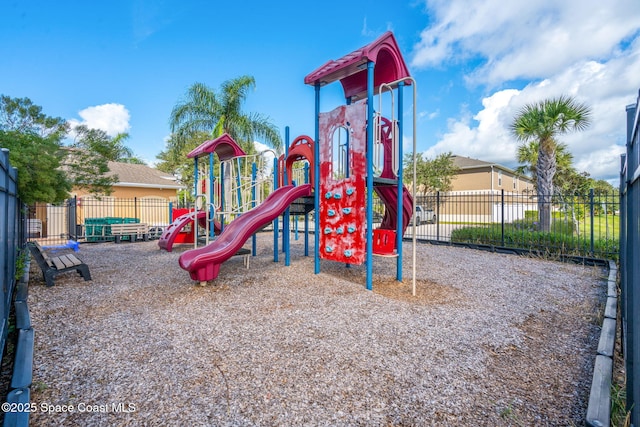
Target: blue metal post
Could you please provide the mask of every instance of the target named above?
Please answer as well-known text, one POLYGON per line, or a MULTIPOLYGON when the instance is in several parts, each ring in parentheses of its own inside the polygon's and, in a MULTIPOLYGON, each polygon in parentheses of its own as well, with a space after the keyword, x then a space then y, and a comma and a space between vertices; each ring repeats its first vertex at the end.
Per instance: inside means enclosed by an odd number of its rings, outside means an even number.
MULTIPOLYGON (((290 211, 288 206, 285 210, 283 220, 283 250, 285 253, 285 266, 290 266, 290 211)), ((282 173, 283 173, 285 186, 288 182, 286 163, 286 160, 288 155, 288 151, 290 140, 290 130, 287 125, 285 128, 285 157, 284 155, 285 162, 282 173)))
POLYGON ((367 225, 366 248, 366 290, 372 290, 372 265, 373 259, 372 236, 373 232, 372 228, 373 220, 373 147, 374 128, 373 111, 374 71, 374 63, 370 60, 367 64, 367 130, 366 153, 367 172, 366 183, 367 194, 366 195, 366 221, 367 225))
MULTIPOLYGON (((279 258, 279 249, 278 251, 279 241, 278 233, 279 231, 279 221, 277 215, 273 221, 274 243, 274 262, 278 262, 279 258)), ((273 163, 274 177, 274 192, 278 187, 278 161, 277 157, 274 157, 273 163)))
POLYGON ((403 166, 403 119, 403 114, 404 82, 399 82, 398 87, 398 110, 397 114, 398 118, 398 150, 399 164, 397 178, 398 182, 397 185, 397 213, 398 211, 396 231, 397 233, 396 242, 397 251, 396 270, 397 268, 396 278, 398 281, 402 281, 403 242, 403 205, 404 201, 403 166))
POLYGON ((314 218, 315 223, 314 228, 315 247, 314 262, 314 270, 315 274, 320 274, 319 242, 319 181, 320 167, 319 132, 320 94, 320 84, 319 82, 315 84, 315 127, 314 162, 314 181, 313 185, 314 189, 314 209, 315 213, 314 218))
POLYGON ((194 191, 193 196, 195 197, 198 193, 198 157, 195 157, 194 160, 194 191))

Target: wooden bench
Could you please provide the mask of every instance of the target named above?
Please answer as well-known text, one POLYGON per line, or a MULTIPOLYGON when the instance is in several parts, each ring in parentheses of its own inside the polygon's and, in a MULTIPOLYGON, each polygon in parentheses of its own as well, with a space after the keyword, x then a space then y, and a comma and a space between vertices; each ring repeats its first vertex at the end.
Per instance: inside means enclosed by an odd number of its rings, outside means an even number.
POLYGON ((88 266, 72 254, 66 254, 54 257, 50 257, 41 246, 38 242, 29 242, 28 246, 32 254, 43 272, 43 276, 47 286, 53 286, 55 276, 61 273, 75 270, 87 281, 92 280, 88 266))
POLYGON ((111 224, 111 233, 115 238, 115 243, 120 243, 123 237, 127 237, 132 243, 139 239, 142 240, 147 241, 149 237, 149 226, 145 223, 122 223, 120 224, 111 224))

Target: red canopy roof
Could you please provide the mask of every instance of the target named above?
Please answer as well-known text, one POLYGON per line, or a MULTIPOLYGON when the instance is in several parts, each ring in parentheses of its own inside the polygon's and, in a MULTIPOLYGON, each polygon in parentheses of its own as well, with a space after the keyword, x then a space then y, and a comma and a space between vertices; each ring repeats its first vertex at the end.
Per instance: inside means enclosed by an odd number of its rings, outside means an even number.
POLYGON ((246 155, 246 154, 235 141, 233 138, 226 133, 223 134, 223 135, 213 140, 209 140, 204 142, 189 153, 187 155, 188 158, 200 157, 200 156, 211 153, 216 153, 220 161, 224 161, 233 158, 246 155))
MULTIPOLYGON (((366 97, 367 87, 367 62, 371 61, 375 63, 374 74, 374 90, 378 89, 381 84, 394 82, 410 75, 392 32, 388 31, 373 42, 337 60, 331 60, 326 63, 305 77, 304 82, 311 85, 318 83, 325 85, 340 79, 346 98, 357 100, 366 97)), ((412 81, 407 81, 408 85, 412 81)))

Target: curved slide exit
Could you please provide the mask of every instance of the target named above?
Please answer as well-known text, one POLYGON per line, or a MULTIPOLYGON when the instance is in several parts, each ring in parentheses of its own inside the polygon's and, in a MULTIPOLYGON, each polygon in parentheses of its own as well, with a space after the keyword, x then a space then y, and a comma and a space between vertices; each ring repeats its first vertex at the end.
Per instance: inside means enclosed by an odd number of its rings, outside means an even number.
POLYGON ((190 272, 191 279, 202 282, 216 279, 219 273, 220 265, 234 255, 255 232, 284 212, 293 201, 302 196, 307 196, 311 194, 311 184, 306 184, 297 186, 288 185, 277 189, 266 198, 263 203, 243 214, 226 226, 215 241, 204 247, 185 251, 179 258, 180 267, 190 272))
MULTIPOLYGON (((161 249, 165 249, 170 253, 178 235, 185 226, 194 220, 194 212, 189 212, 176 218, 163 232, 158 241, 158 245, 161 249)), ((206 225, 206 211, 198 211, 197 217, 199 225, 204 228, 206 225)), ((214 232, 216 235, 220 233, 220 224, 218 221, 214 221, 214 232)))
MULTIPOLYGON (((382 229, 386 229, 395 230, 397 221, 397 188, 393 186, 374 185, 374 189, 385 206, 385 214, 380 227, 382 229)), ((402 228, 402 235, 404 235, 413 214, 413 199, 408 189, 403 185, 403 205, 402 228)))

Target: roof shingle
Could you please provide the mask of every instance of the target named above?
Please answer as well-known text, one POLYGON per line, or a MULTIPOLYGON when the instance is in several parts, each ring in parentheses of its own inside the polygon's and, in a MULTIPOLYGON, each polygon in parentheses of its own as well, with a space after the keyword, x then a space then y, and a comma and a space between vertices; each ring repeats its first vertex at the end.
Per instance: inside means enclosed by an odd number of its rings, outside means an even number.
POLYGON ((118 175, 118 181, 117 186, 139 186, 172 189, 179 189, 184 187, 176 181, 174 176, 150 167, 146 165, 126 163, 114 162, 109 161, 108 166, 110 171, 107 175, 111 176, 118 175))

